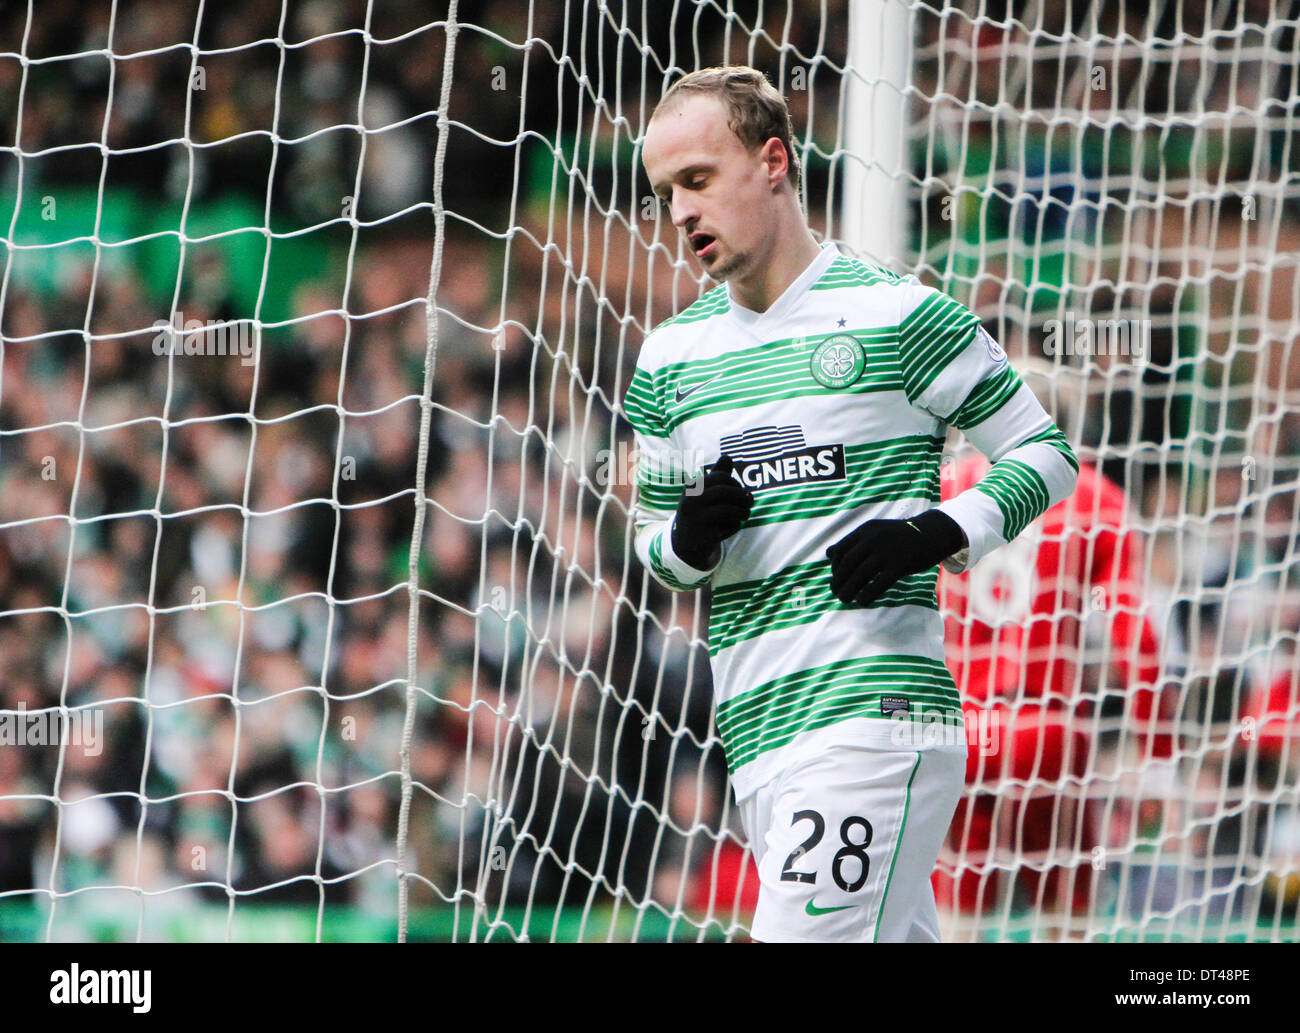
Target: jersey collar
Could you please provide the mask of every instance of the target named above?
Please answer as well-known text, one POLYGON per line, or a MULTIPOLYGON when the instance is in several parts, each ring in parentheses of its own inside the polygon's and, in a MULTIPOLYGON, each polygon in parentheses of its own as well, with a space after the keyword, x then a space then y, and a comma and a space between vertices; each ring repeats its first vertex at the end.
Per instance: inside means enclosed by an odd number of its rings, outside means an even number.
POLYGON ((730 314, 742 326, 751 332, 756 332, 781 320, 797 305, 807 291, 824 273, 840 254, 834 243, 822 244, 820 253, 765 312, 757 312, 740 306, 732 295, 730 283, 726 286, 730 314))

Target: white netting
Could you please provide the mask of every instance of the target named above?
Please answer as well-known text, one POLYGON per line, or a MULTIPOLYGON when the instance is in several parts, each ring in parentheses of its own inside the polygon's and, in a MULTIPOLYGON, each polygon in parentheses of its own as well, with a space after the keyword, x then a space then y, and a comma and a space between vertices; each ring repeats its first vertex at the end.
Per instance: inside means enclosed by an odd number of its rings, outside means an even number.
MULTIPOLYGON (((1055 375, 1039 379, 1082 460, 1107 478, 1087 512, 1039 525, 977 580, 943 582, 951 663, 971 697, 976 764, 935 880, 949 937, 1294 937, 1300 845, 1296 803, 1296 504, 1300 370, 1290 345, 1296 324, 1295 15, 1284 3, 702 3, 34 3, 0 14, 0 216, 6 249, 0 319, 0 938, 743 938, 756 889, 711 722, 704 596, 671 595, 649 580, 630 550, 631 436, 620 407, 642 335, 705 285, 651 198, 637 149, 655 99, 681 71, 732 61, 761 66, 791 101, 814 230, 941 287, 974 309, 1017 361, 1043 356, 1055 375), (1135 320, 1125 348, 1097 320, 1135 320)), ((956 442, 942 469, 948 490, 973 471, 956 442)))

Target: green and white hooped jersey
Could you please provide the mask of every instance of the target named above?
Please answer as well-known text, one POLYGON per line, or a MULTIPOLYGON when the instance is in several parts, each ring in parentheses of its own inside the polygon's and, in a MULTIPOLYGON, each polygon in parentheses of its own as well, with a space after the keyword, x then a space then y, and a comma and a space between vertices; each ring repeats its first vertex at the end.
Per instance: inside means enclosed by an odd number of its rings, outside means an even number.
POLYGON ((970 546, 944 564, 959 573, 1011 538, 1072 490, 1078 463, 1065 439, 971 311, 917 280, 856 262, 829 245, 766 313, 736 307, 723 283, 647 337, 623 403, 639 452, 635 514, 637 555, 656 580, 674 591, 712 585, 709 642, 716 697, 716 719, 737 796, 742 800, 794 759, 834 743, 898 744, 898 719, 961 725, 960 699, 944 660, 943 627, 936 600, 937 569, 905 578, 870 607, 844 606, 830 594, 826 548, 868 518, 908 518, 940 504, 940 458, 948 423, 957 427, 995 464, 976 487, 939 506, 963 527, 970 546), (737 478, 754 490, 755 505, 743 528, 724 543, 716 567, 699 572, 673 553, 669 529, 685 482, 724 451, 734 458, 737 478))

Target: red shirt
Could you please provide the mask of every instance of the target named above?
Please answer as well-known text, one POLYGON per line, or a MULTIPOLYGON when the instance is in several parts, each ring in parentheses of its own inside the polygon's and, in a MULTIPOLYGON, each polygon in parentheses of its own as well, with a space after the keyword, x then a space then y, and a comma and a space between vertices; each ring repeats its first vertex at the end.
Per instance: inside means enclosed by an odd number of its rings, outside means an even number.
MULTIPOLYGON (((1142 552, 1139 536, 1126 528, 1127 501, 1122 490, 1091 467, 1081 464, 1075 492, 1031 524, 1018 538, 986 556, 967 574, 956 576, 940 570, 939 603, 945 618, 945 638, 950 667, 964 699, 977 705, 1035 699, 1054 707, 1078 700, 1081 653, 1081 617, 1094 608, 1109 614, 1110 661, 1130 699, 1129 719, 1139 727, 1150 720, 1155 704, 1154 686, 1159 675, 1158 648, 1154 629, 1141 612, 1142 552)), ((941 483, 944 500, 972 487, 990 467, 987 459, 975 453, 946 471, 941 483)), ((1162 733, 1150 742, 1156 756, 1170 756, 1173 737, 1162 733)))

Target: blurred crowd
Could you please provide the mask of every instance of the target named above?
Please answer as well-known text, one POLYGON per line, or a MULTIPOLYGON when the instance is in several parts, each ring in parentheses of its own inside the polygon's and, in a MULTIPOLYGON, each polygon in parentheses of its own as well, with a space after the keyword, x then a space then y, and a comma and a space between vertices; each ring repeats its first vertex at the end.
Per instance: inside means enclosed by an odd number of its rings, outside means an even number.
MULTIPOLYGON (((29 715, 62 707, 103 714, 98 745, 0 747, 0 906, 54 904, 55 930, 76 936, 88 913, 159 916, 183 915, 201 903, 345 905, 385 918, 396 915, 399 828, 412 908, 460 907, 490 924, 612 904, 734 934, 755 892, 712 721, 704 598, 669 594, 650 580, 631 553, 631 433, 619 410, 641 336, 700 292, 668 225, 643 216, 630 136, 664 81, 663 54, 689 66, 751 60, 774 75, 812 61, 808 89, 786 89, 807 156, 809 217, 831 236, 847 2, 793 5, 797 17, 767 10, 758 45, 707 4, 587 22, 554 5, 461 2, 439 210, 431 203, 446 36, 439 3, 333 3, 205 5, 145 0, 100 5, 56 0, 0 14, 0 141, 0 196, 23 228, 0 292, 0 713, 29 715), (311 235, 322 261, 270 262, 213 239, 180 250, 162 270, 130 248, 89 247, 30 208, 87 192, 188 215, 236 195, 267 214, 258 232, 311 235), (159 353, 157 323, 252 321, 256 356, 159 353), (421 407, 431 355, 431 408, 421 407)), ((1044 74, 1057 56, 1034 57, 1030 34, 918 14, 911 199, 914 268, 973 307, 1016 358, 1044 355, 1043 306, 1141 313, 1156 325, 1145 372, 1110 356, 1055 358, 1076 448, 1128 501, 1122 528, 1139 550, 1136 601, 1156 643, 1149 736, 1124 735, 1131 672, 1116 675, 1104 647, 1116 615, 1078 591, 1077 665, 1064 695, 1081 743, 1057 775, 1033 768, 1029 787, 972 775, 972 793, 1072 795, 1086 819, 1021 807, 978 849, 955 838, 940 865, 980 876, 980 910, 1043 908, 1015 878, 1018 868, 1086 864, 1106 877, 1088 882, 1084 907, 1164 915, 1205 890, 1170 882, 1166 869, 1199 857, 1208 873, 1231 869, 1224 915, 1247 911, 1245 884, 1295 902, 1296 806, 1297 471, 1300 376, 1282 328, 1295 326, 1294 262, 1262 264, 1259 255, 1300 237, 1291 141, 1224 130, 1213 156, 1187 145, 1183 171, 1212 170, 1211 196, 1238 196, 1235 174, 1284 188, 1258 198, 1267 220, 1201 207, 1191 184, 1177 226, 1144 202, 1154 138, 1195 132, 1177 113, 1181 79, 1125 91, 1127 54, 1116 54, 1110 93, 1078 132, 1086 167, 1053 168, 1062 141, 1009 153, 985 102, 1010 88, 1025 111, 1076 102, 1032 77, 991 79, 996 61, 1044 74), (1107 109, 1155 120, 1113 154, 1104 148, 1107 109), (959 218, 941 216, 936 183, 958 196, 959 218), (1067 255, 1054 272, 1024 266, 1033 253, 1067 255), (1189 276, 1209 288, 1195 301, 1178 286, 1189 276), (1039 854, 1025 823, 1050 824, 1039 854), (996 212, 979 197, 1015 199, 996 212)), ((1246 103, 1255 80, 1242 78, 1208 110, 1246 103)), ((1038 692, 1016 680, 1000 690, 1013 710, 1038 692)), ((1114 20, 1073 33, 1150 33, 1114 20)), ((1232 26, 1263 25, 1248 2, 1232 26)))

